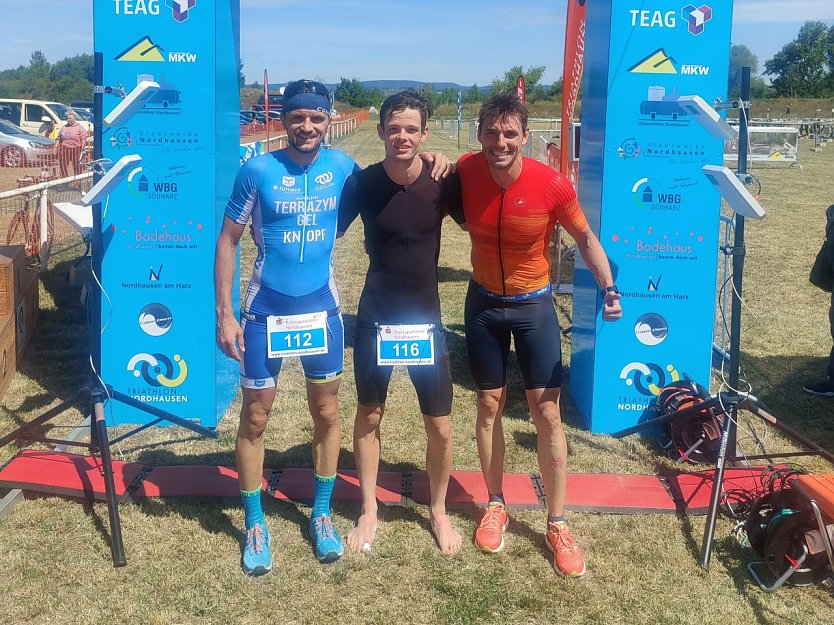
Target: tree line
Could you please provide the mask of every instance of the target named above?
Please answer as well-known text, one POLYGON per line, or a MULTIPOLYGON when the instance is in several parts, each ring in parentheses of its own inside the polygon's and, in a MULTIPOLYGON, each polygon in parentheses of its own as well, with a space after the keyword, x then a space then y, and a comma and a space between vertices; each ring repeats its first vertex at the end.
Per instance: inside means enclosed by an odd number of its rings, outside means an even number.
MULTIPOLYGON (((834 25, 829 27, 822 21, 808 21, 801 27, 797 36, 766 62, 760 75, 758 58, 745 45, 735 44, 731 47, 728 89, 730 97, 738 97, 740 89, 742 66, 749 66, 753 69, 752 98, 759 99, 775 97, 798 98, 817 98, 834 96, 834 25), (763 77, 770 76, 770 84, 763 77)), ((0 96, 68 102, 74 100, 92 100, 93 58, 90 54, 75 55, 51 64, 40 50, 32 53, 28 65, 0 71, 0 96)), ((562 96, 562 79, 548 85, 541 82, 546 66, 513 67, 494 79, 484 91, 475 84, 462 90, 463 104, 479 103, 487 95, 514 89, 518 75, 524 74, 529 102, 560 100, 562 96)), ((387 94, 378 89, 367 89, 358 78, 342 78, 335 92, 336 100, 361 109, 379 105, 387 94)), ((436 105, 457 104, 457 89, 437 89, 431 84, 424 84, 422 90, 436 105)), ((242 60, 239 64, 239 82, 243 86, 242 60)))
MULTIPOLYGON (((561 100, 562 86, 561 79, 551 85, 541 85, 541 79, 546 69, 546 66, 531 66, 525 70, 522 66, 514 66, 506 71, 501 77, 496 77, 485 91, 476 84, 461 90, 461 100, 463 104, 479 103, 487 96, 503 91, 515 90, 518 75, 524 75, 528 100, 532 102, 544 100, 561 100)), ((357 78, 342 78, 335 90, 335 99, 357 108, 366 108, 370 106, 379 106, 388 94, 377 88, 369 89, 357 78)), ((454 88, 437 89, 432 83, 424 83, 419 91, 429 97, 434 105, 457 105, 458 90, 454 88)))
POLYGON ((21 98, 54 101, 66 103, 75 100, 92 100, 93 68, 93 57, 89 54, 82 54, 63 59, 53 64, 49 63, 42 51, 37 50, 31 54, 29 65, 22 65, 17 68, 0 71, 0 97, 9 98, 21 98))

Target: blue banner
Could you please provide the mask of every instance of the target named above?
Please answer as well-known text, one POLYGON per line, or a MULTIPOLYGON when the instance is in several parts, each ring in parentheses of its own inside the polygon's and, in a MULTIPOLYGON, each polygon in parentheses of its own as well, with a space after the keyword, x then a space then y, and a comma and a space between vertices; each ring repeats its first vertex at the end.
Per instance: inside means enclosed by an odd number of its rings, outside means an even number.
POLYGON ((572 350, 571 393, 593 432, 613 432, 635 424, 662 387, 686 374, 709 387, 715 307, 720 198, 700 169, 706 163, 722 164, 723 142, 712 137, 676 102, 681 95, 699 95, 709 103, 726 96, 732 11, 732 0, 711 0, 709 5, 670 0, 647 0, 641 3, 589 2, 583 104, 579 193, 581 202, 610 259, 618 287, 622 290, 623 319, 615 323, 602 322, 599 289, 578 256, 575 281, 572 350))
MULTIPOLYGON (((104 240, 102 322, 102 378, 118 390, 144 402, 209 427, 216 427, 238 389, 236 363, 222 356, 215 346, 213 270, 214 245, 222 220, 224 204, 239 165, 238 83, 239 69, 239 10, 237 0, 117 0, 94 3, 95 50, 103 55, 104 85, 129 92, 142 81, 156 82, 160 87, 135 114, 103 130, 102 156, 115 161, 127 154, 138 154, 143 158, 101 208, 104 240)), ((113 406, 116 423, 143 423, 149 416, 126 406, 113 406)), ((104 94, 102 119, 121 102, 117 96, 104 94)))

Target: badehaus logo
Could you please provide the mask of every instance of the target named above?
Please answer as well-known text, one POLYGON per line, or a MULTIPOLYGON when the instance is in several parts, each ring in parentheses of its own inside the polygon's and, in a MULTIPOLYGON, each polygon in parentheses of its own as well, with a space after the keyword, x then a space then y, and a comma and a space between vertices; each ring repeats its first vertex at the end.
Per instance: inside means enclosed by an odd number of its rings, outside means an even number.
MULTIPOLYGON (((705 237, 695 231, 677 230, 662 230, 650 225, 645 228, 638 229, 632 226, 626 232, 616 232, 610 236, 612 244, 625 246, 625 257, 632 260, 656 261, 661 260, 690 261, 697 261, 703 252, 705 237)), ((651 278, 648 290, 653 292, 659 290, 660 278, 653 282, 651 278)), ((675 294, 674 299, 682 299, 675 294)))
POLYGON ((121 241, 126 249, 175 249, 179 250, 196 249, 204 242, 205 234, 203 224, 190 220, 186 220, 154 218, 149 215, 139 219, 129 215, 121 224, 113 224, 110 228, 114 242, 121 241))

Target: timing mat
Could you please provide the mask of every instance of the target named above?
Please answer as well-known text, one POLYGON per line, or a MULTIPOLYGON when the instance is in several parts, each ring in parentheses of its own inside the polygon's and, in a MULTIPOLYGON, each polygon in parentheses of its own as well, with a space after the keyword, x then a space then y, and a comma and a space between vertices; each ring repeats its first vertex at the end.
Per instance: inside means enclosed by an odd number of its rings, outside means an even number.
MULTIPOLYGON (((663 513, 704 514, 708 508, 713 478, 713 470, 692 472, 678 472, 659 475, 640 475, 573 473, 568 475, 566 509, 577 511, 629 514, 663 513)), ((237 499, 239 495, 237 472, 234 468, 219 466, 149 466, 113 460, 116 495, 119 501, 136 501, 152 498, 237 499)), ((105 485, 99 458, 75 454, 33 450, 24 450, 5 465, 0 472, 0 488, 20 489, 27 493, 100 500, 105 500, 105 485)), ((379 471, 376 493, 378 501, 385 505, 406 506, 429 503, 429 486, 427 473, 418 471, 407 473, 379 471)), ((261 486, 270 497, 280 500, 309 504, 313 497, 312 469, 296 468, 266 469, 261 486)), ((506 473, 504 477, 504 493, 508 509, 535 509, 544 507, 544 494, 541 479, 537 474, 506 473)), ((487 505, 488 494, 480 472, 452 471, 447 496, 447 507, 456 508, 487 505)), ((757 490, 761 485, 761 466, 725 469, 724 490, 757 490)), ((333 499, 343 501, 361 501, 356 471, 339 471, 333 499)))

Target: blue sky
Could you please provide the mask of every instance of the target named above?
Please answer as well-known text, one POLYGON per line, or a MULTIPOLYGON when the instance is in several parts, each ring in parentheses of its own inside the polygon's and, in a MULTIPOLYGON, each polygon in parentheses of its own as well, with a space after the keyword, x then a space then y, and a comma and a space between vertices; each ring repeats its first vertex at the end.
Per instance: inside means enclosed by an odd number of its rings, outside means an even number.
MULTIPOLYGON (((513 65, 548 67, 542 81, 549 84, 561 76, 566 0, 305 0, 241 0, 241 50, 247 82, 260 79, 267 68, 271 82, 283 82, 301 77, 317 78, 336 83, 340 78, 399 79, 486 85, 513 65)), ((0 0, 0 12, 4 23, 0 70, 28 63, 32 49, 40 48, 51 62, 80 53, 92 53, 92 0, 0 0)), ((735 0, 732 41, 747 45, 759 58, 760 66, 795 35, 807 19, 834 23, 834 0, 735 0)), ((729 0, 704 0, 718 7, 729 0)), ((635 7, 652 3, 633 0, 635 7)))

